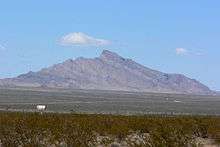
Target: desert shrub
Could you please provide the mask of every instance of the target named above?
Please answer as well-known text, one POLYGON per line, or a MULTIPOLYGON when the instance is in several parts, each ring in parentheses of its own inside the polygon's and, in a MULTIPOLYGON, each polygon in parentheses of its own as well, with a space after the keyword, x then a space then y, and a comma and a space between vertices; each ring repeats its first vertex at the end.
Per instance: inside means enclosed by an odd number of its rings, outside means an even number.
MULTIPOLYGON (((165 147, 163 146, 172 147, 179 147, 186 146, 190 141, 196 137, 208 138, 214 138, 218 140, 220 137, 220 118, 209 116, 204 117, 198 116, 166 116, 166 117, 157 115, 135 116, 107 115, 65 114, 46 113, 44 114, 32 113, 6 112, 0 112, 0 140, 3 147, 25 146, 44 146, 53 145, 58 146, 62 144, 68 146, 80 146, 78 147, 95 146, 97 143, 97 134, 103 136, 108 136, 111 138, 109 139, 101 141, 106 144, 116 139, 119 142, 123 142, 128 135, 132 133, 145 134, 149 134, 149 137, 145 138, 145 144, 140 144, 139 146, 165 147)), ((134 145, 138 147, 138 144, 134 145)))

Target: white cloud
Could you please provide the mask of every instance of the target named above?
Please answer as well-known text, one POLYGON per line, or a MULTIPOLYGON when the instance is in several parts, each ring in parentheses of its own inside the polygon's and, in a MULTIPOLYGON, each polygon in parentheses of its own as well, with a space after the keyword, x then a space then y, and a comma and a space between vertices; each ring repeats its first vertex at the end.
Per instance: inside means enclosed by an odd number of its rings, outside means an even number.
POLYGON ((62 37, 60 41, 61 45, 80 45, 97 46, 101 46, 110 44, 110 41, 102 39, 96 38, 89 36, 88 35, 81 32, 73 32, 75 33, 71 33, 66 35, 62 37))
POLYGON ((189 50, 185 48, 176 48, 175 51, 177 55, 185 55, 198 56, 203 56, 204 54, 204 53, 199 51, 195 51, 189 50))
POLYGON ((4 46, 0 44, 0 51, 5 51, 6 50, 5 46, 4 46))
POLYGON ((203 56, 205 54, 201 52, 195 52, 194 54, 197 56, 203 56))
POLYGON ((187 49, 183 48, 176 48, 176 50, 175 50, 177 55, 185 55, 189 53, 189 51, 187 49))

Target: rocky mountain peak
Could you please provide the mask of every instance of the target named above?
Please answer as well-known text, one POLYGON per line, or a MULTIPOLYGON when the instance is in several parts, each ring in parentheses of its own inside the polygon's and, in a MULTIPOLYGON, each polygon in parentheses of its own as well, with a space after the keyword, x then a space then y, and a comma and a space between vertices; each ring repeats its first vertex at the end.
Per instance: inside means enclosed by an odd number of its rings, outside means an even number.
POLYGON ((123 61, 126 59, 122 57, 117 54, 117 53, 109 51, 110 50, 103 50, 103 51, 100 56, 100 59, 114 61, 123 61))

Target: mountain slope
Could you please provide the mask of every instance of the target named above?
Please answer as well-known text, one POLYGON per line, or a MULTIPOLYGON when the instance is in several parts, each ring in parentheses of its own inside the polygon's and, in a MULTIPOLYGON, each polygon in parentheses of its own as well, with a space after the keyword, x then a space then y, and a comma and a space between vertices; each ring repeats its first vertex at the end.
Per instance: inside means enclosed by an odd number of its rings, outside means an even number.
POLYGON ((5 79, 0 80, 0 86, 27 86, 36 87, 43 86, 47 87, 66 88, 89 89, 118 90, 135 91, 156 92, 186 93, 203 94, 212 94, 212 92, 209 88, 197 81, 193 79, 188 78, 183 75, 179 74, 169 74, 160 72, 143 66, 135 62, 130 59, 126 59, 114 53, 107 50, 104 50, 100 56, 93 59, 89 59, 80 57, 75 60, 69 59, 62 63, 54 65, 48 68, 45 68, 37 72, 30 72, 26 74, 21 75, 15 78, 11 78, 5 79))

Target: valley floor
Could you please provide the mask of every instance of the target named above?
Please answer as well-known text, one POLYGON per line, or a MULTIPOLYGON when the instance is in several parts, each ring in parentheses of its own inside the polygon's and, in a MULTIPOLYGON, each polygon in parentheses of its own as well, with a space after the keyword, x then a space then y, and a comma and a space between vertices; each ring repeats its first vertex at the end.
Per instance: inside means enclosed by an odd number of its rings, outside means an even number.
POLYGON ((140 93, 120 91, 110 91, 88 90, 76 90, 54 89, 18 89, 0 89, 0 110, 33 112, 36 111, 36 105, 42 104, 47 106, 46 112, 58 112, 69 113, 73 112, 77 113, 110 114, 137 115, 149 114, 180 115, 220 115, 220 96, 213 96, 191 95, 176 94, 156 93, 140 93))
POLYGON ((36 89, 24 88, 6 89, 0 88, 0 147, 12 147, 16 146, 25 147, 33 146, 62 147, 70 147, 75 146, 79 147, 110 146, 115 147, 119 146, 126 147, 141 146, 158 147, 190 147, 203 145, 212 147, 219 146, 220 138, 220 96, 214 96, 189 95, 177 94, 153 93, 140 93, 120 91, 77 90, 53 89, 36 89), (37 104, 46 105, 46 113, 41 114, 36 109, 37 104))

